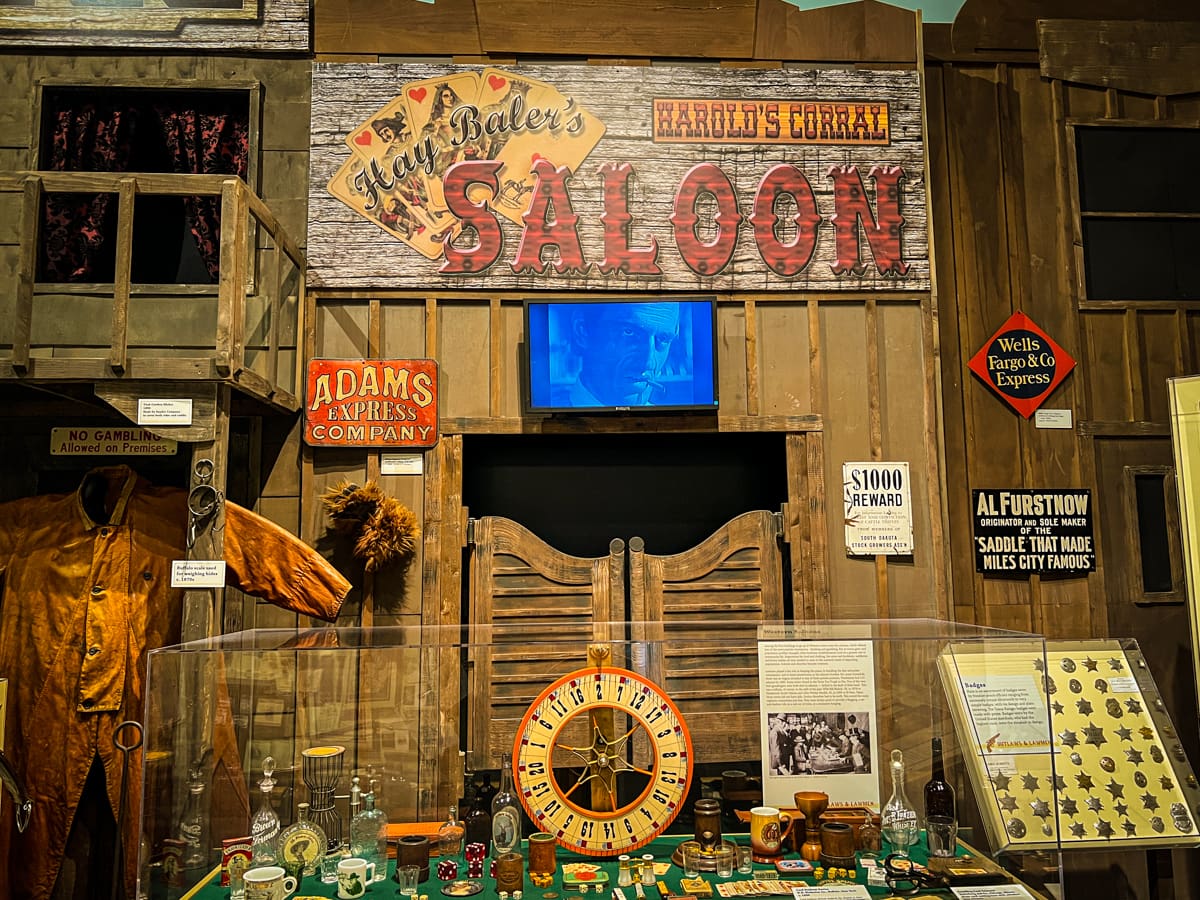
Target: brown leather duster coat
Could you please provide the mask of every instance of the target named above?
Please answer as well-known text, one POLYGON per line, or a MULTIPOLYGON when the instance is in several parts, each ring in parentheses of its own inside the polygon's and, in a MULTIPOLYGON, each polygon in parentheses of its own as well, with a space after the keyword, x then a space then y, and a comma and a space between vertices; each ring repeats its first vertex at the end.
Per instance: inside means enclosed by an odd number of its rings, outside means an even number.
MULTIPOLYGON (((123 761, 111 742, 114 726, 127 719, 142 720, 148 651, 180 641, 183 590, 170 588, 171 561, 183 558, 188 515, 185 490, 152 486, 125 466, 94 471, 107 482, 107 521, 92 521, 79 494, 28 497, 0 505, 0 676, 9 678, 6 751, 35 804, 32 820, 25 834, 16 834, 9 800, 0 817, 0 852, 6 855, 0 875, 0 900, 48 897, 53 887, 71 825, 92 760, 98 756, 104 767, 110 804, 117 810, 123 761)), ((287 609, 326 620, 334 620, 350 586, 315 550, 273 523, 232 503, 224 504, 224 552, 228 584, 287 609)), ((141 752, 132 753, 128 821, 123 837, 129 874, 137 863, 141 752)))

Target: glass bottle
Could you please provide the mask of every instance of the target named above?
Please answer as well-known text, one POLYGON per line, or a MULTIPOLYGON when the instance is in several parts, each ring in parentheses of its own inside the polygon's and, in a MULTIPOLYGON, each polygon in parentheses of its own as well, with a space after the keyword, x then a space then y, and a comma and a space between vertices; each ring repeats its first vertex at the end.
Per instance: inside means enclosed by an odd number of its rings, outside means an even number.
POLYGON ((182 865, 185 870, 196 869, 206 867, 208 862, 207 817, 205 813, 204 795, 206 787, 201 766, 197 765, 189 768, 189 793, 179 825, 178 836, 186 845, 183 855, 182 865))
POLYGON ((349 797, 349 806, 348 813, 350 821, 362 810, 362 793, 360 785, 360 777, 356 775, 351 778, 351 785, 349 797))
POLYGON ((942 750, 942 741, 940 737, 932 737, 932 747, 931 778, 924 786, 923 795, 926 820, 930 816, 944 816, 956 820, 955 791, 945 778, 942 750))
POLYGON ((470 809, 464 820, 465 835, 464 839, 466 844, 479 843, 485 846, 485 853, 490 851, 490 846, 492 838, 492 817, 490 811, 490 804, 485 806, 485 800, 477 790, 472 790, 472 799, 470 809))
POLYGON ((462 821, 458 819, 458 809, 457 805, 450 805, 448 819, 440 827, 437 834, 440 855, 444 857, 454 857, 461 854, 464 834, 464 826, 462 821))
POLYGON ((893 786, 891 797, 881 811, 881 829, 884 839, 890 844, 892 851, 906 855, 908 847, 915 843, 920 835, 917 814, 907 796, 905 788, 905 768, 902 752, 898 749, 892 749, 890 763, 893 786))
POLYGON ((277 781, 273 778, 274 764, 273 756, 266 756, 262 763, 263 777, 259 782, 261 796, 259 806, 251 819, 250 830, 252 840, 251 857, 252 864, 256 867, 274 865, 278 863, 277 841, 280 830, 280 821, 273 807, 272 791, 277 781))
POLYGON ((307 876, 316 873, 326 853, 327 839, 323 830, 314 822, 309 819, 309 804, 302 802, 297 805, 297 820, 282 831, 279 836, 278 843, 279 863, 299 878, 302 875, 307 876))
POLYGON ((520 843, 521 831, 520 809, 513 785, 511 754, 505 752, 502 756, 500 776, 500 786, 491 803, 492 839, 496 855, 511 852, 520 843))
POLYGON ((376 808, 374 793, 369 791, 362 795, 362 808, 350 821, 350 856, 376 863, 375 881, 380 881, 386 878, 387 864, 387 839, 388 817, 382 809, 376 808))

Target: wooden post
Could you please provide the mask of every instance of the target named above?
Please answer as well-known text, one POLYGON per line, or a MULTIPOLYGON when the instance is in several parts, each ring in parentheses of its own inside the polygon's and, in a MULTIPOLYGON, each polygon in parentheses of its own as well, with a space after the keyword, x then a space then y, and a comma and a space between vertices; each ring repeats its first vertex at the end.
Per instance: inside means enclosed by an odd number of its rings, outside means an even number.
MULTIPOLYGON (((197 442, 192 446, 192 471, 189 483, 190 490, 203 483, 197 473, 197 464, 204 460, 211 461, 212 469, 207 482, 224 497, 226 485, 231 387, 221 384, 216 387, 215 426, 213 437, 209 440, 197 442)), ((186 590, 183 601, 183 621, 181 639, 186 642, 212 636, 216 633, 215 624, 223 621, 224 588, 186 590)), ((217 514, 197 529, 192 547, 187 547, 184 558, 188 560, 223 560, 224 511, 222 507, 217 514)))

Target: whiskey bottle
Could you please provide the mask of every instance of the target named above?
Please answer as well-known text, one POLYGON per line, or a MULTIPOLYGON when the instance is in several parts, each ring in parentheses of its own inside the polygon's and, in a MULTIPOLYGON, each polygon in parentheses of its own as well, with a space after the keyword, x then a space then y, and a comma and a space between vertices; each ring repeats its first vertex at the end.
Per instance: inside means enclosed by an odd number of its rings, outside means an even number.
POLYGON ((892 749, 890 766, 893 784, 892 795, 881 811, 881 832, 893 851, 907 857, 909 847, 917 842, 919 835, 919 829, 917 815, 907 796, 905 788, 905 768, 902 751, 898 749, 892 749))
POLYGON ((492 834, 492 841, 497 856, 510 852, 521 842, 521 821, 519 805, 513 786, 511 754, 505 753, 502 757, 500 776, 500 787, 491 804, 492 834))
POLYGON ((458 819, 458 807, 451 804, 447 820, 440 827, 437 834, 440 855, 444 857, 455 857, 461 854, 463 845, 464 825, 462 821, 458 819))
POLYGON ((259 806, 251 819, 250 830, 252 841, 251 856, 254 867, 275 865, 278 861, 277 842, 280 830, 280 821, 273 807, 272 792, 277 780, 273 779, 274 763, 273 756, 266 756, 263 761, 263 778, 258 782, 261 795, 259 806))
POLYGON ((326 853, 327 847, 327 839, 323 830, 314 822, 309 819, 309 803, 298 803, 296 821, 281 832, 278 841, 278 847, 280 863, 299 880, 302 875, 307 876, 316 873, 326 853))
POLYGON ((924 786, 923 793, 926 820, 931 816, 943 816, 956 819, 955 793, 953 788, 945 779, 941 737, 933 737, 932 748, 931 778, 924 786))

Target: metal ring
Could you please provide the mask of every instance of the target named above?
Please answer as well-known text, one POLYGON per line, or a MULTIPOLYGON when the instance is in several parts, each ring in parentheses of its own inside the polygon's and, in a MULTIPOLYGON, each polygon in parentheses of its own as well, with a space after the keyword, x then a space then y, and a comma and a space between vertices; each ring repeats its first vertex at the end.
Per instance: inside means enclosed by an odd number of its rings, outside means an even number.
POLYGON ((211 480, 215 470, 215 465, 211 459, 203 458, 196 461, 194 468, 194 475, 201 483, 206 484, 211 480))
POLYGON ((218 491, 211 484, 199 484, 192 488, 188 496, 188 508, 193 516, 200 518, 210 515, 216 510, 220 499, 218 491))
POLYGON ((126 753, 131 752, 141 746, 143 741, 143 728, 139 722, 132 720, 125 720, 116 726, 112 739, 115 748, 126 753), (122 743, 121 738, 121 733, 128 728, 132 729, 135 735, 135 739, 133 743, 127 744, 122 743))

